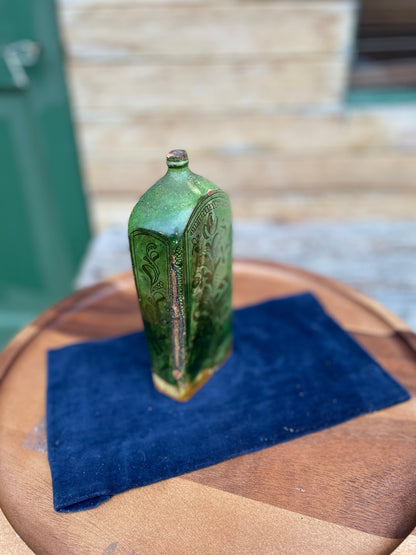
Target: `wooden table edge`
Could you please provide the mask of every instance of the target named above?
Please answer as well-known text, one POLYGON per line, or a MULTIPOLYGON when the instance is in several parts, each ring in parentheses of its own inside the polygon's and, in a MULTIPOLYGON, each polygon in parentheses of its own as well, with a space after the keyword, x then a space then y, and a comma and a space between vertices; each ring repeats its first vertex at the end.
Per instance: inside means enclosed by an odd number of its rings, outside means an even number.
MULTIPOLYGON (((121 282, 132 279, 131 272, 122 272, 98 283, 75 292, 66 297, 45 311, 13 337, 6 347, 0 354, 0 382, 5 376, 15 360, 31 342, 35 340, 42 330, 52 323, 72 306, 86 298, 90 299, 95 296, 99 297, 108 293, 108 289, 119 289, 121 282)), ((298 268, 290 265, 251 259, 233 259, 233 266, 253 267, 259 269, 278 269, 289 272, 293 271, 315 282, 323 284, 334 292, 342 294, 353 302, 365 308, 374 314, 393 329, 396 333, 416 355, 416 334, 396 316, 381 305, 348 285, 339 282, 331 278, 326 277, 307 270, 298 268)), ((416 527, 402 541, 396 549, 410 536, 416 535, 416 527)), ((13 530, 14 528, 7 517, 7 514, 2 511, 13 530)))

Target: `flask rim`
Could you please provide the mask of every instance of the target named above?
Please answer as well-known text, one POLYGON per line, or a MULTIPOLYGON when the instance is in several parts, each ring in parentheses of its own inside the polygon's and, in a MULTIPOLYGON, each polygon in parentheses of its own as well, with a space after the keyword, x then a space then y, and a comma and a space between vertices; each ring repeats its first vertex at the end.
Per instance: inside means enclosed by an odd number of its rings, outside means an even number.
POLYGON ((174 149, 169 152, 166 157, 166 162, 168 167, 182 167, 187 166, 189 162, 187 152, 182 149, 174 149))

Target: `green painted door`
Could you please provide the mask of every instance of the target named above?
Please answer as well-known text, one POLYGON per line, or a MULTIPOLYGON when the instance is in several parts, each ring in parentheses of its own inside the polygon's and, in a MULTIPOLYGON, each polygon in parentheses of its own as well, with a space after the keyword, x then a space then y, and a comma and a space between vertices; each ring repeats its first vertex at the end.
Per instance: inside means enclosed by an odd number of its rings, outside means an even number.
POLYGON ((0 349, 15 332, 48 306, 71 291, 74 277, 89 239, 89 227, 72 127, 63 67, 62 51, 56 21, 54 0, 0 0, 0 198, 0 349))

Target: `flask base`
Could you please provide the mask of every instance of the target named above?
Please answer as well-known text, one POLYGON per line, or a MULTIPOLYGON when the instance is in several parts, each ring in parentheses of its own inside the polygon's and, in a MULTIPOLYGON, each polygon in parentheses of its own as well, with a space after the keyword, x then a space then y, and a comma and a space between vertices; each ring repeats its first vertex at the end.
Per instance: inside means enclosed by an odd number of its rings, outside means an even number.
POLYGON ((185 402, 191 398, 209 379, 218 369, 219 365, 215 366, 215 367, 204 369, 199 375, 196 381, 178 386, 168 383, 157 375, 152 373, 152 377, 155 388, 161 393, 177 401, 185 402))
POLYGON ((209 379, 214 374, 215 374, 226 361, 230 355, 232 349, 229 349, 224 359, 214 366, 206 368, 200 372, 195 381, 183 384, 179 384, 176 386, 167 382, 155 373, 152 373, 152 377, 155 388, 161 393, 177 401, 184 402, 189 400, 209 379))

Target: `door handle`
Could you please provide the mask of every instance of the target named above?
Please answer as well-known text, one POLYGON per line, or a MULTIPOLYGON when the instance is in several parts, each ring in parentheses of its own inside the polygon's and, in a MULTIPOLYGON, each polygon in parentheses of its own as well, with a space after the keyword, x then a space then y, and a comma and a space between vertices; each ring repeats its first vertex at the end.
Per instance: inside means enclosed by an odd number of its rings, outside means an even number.
POLYGON ((5 89, 15 89, 24 90, 29 86, 30 80, 26 71, 26 67, 31 67, 37 64, 41 55, 41 44, 35 41, 27 39, 17 41, 7 44, 2 47, 2 56, 4 65, 0 74, 0 88, 5 89))

